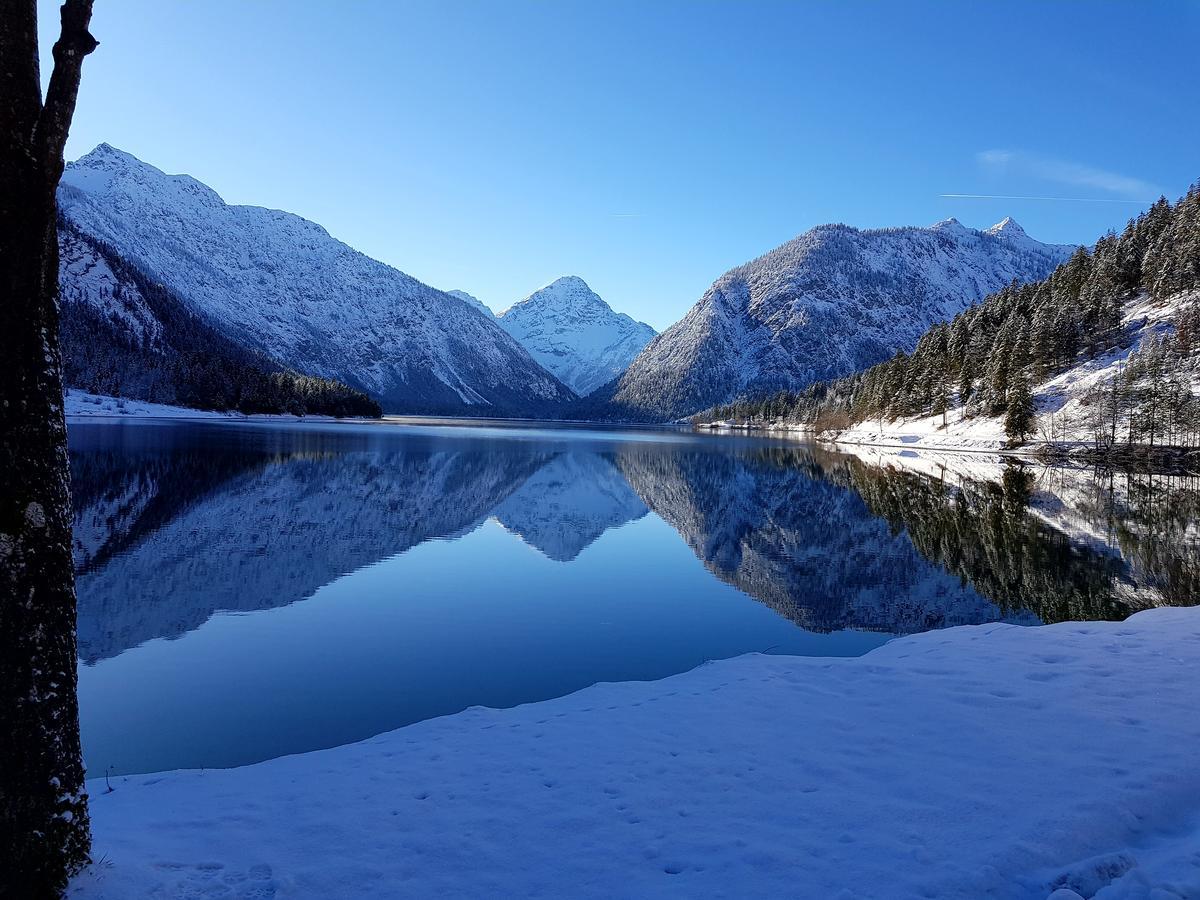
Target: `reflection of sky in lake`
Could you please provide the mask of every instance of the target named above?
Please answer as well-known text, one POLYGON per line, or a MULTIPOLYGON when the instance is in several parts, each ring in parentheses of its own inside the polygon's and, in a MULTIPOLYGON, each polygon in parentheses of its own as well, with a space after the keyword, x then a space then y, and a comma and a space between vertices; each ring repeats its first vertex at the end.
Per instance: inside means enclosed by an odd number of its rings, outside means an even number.
POLYGON ((81 715, 86 758, 93 774, 238 764, 347 742, 473 705, 507 706, 568 693, 598 681, 659 678, 716 659, 755 651, 813 655, 860 655, 895 634, 1006 617, 1029 622, 1031 613, 1002 610, 915 547, 908 534, 880 516, 872 484, 849 478, 842 458, 764 441, 715 439, 674 432, 523 428, 425 428, 129 423, 72 426, 79 608, 81 715))

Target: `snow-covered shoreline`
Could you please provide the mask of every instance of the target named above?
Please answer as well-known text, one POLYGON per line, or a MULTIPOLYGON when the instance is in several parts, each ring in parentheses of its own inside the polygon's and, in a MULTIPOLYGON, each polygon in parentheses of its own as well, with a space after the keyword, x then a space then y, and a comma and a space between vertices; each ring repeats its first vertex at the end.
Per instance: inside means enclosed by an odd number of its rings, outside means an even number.
POLYGON ((1148 339, 1170 332, 1181 305, 1196 299, 1192 293, 1183 293, 1161 302, 1142 296, 1125 311, 1124 320, 1130 335, 1129 345, 1086 360, 1036 386, 1033 393, 1038 412, 1037 430, 1026 442, 1013 447, 1005 431, 1003 416, 966 416, 962 407, 954 404, 945 414, 912 416, 895 419, 862 421, 840 430, 819 431, 810 424, 782 421, 763 424, 722 421, 700 423, 695 427, 715 433, 740 432, 799 437, 839 446, 921 449, 942 452, 988 453, 1031 459, 1046 449, 1057 453, 1090 452, 1094 450, 1094 437, 1087 395, 1118 375, 1133 351, 1148 339))
MULTIPOLYGON (((959 435, 952 431, 944 432, 921 419, 904 419, 884 423, 882 427, 877 422, 861 423, 840 431, 818 431, 808 424, 783 422, 760 425, 726 422, 703 423, 696 426, 701 431, 716 434, 739 433, 777 437, 792 437, 837 447, 922 450, 943 453, 978 453, 1026 458, 1034 458, 1042 444, 1031 443, 1011 448, 1000 423, 997 428, 979 428, 966 435, 959 435)), ((989 427, 999 420, 981 420, 981 425, 989 427)))
POLYGON ((68 421, 75 420, 82 421, 99 418, 182 419, 289 422, 306 422, 369 421, 361 419, 339 419, 329 416, 312 415, 300 416, 289 414, 246 414, 230 411, 205 410, 95 394, 70 388, 65 395, 65 414, 68 421))
POLYGON ((1200 736, 1195 685, 1200 674, 1200 609, 1155 609, 1118 623, 1072 623, 1032 628, 1000 624, 961 627, 902 638, 855 660, 747 655, 659 681, 597 685, 567 697, 505 710, 475 708, 349 745, 240 768, 158 774, 90 782, 97 863, 74 880, 70 896, 84 898, 181 897, 617 896, 994 897, 1055 897, 1180 898, 1200 893, 1200 773, 1192 754, 1200 736))

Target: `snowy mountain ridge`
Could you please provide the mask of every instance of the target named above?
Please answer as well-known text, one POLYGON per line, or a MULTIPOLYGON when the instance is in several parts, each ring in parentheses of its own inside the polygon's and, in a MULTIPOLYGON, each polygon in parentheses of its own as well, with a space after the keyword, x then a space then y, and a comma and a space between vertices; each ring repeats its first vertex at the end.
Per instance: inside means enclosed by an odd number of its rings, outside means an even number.
POLYGON ((323 227, 290 213, 256 207, 227 205, 217 193, 188 175, 168 175, 120 150, 104 144, 66 167, 59 193, 60 213, 79 230, 118 249, 122 255, 172 290, 199 315, 233 339, 299 371, 338 379, 378 397, 388 411, 526 413, 571 400, 572 392, 539 365, 492 318, 470 313, 443 293, 332 238, 323 227))
POLYGON ((911 348, 930 325, 950 317, 1015 279, 1023 282, 1043 278, 1076 249, 1072 246, 1043 244, 1030 238, 1011 217, 985 231, 968 228, 952 218, 931 226, 862 230, 843 225, 822 225, 719 277, 682 320, 654 339, 615 383, 596 396, 606 416, 653 420, 676 419, 744 395, 761 395, 851 373, 911 348))
POLYGON ((471 307, 483 313, 489 317, 496 316, 492 310, 476 297, 462 290, 450 290, 445 292, 450 296, 455 298, 461 300, 471 307))
POLYGON ((500 314, 499 324, 530 352, 533 358, 581 396, 585 396, 620 375, 656 334, 652 327, 625 314, 616 312, 578 276, 565 276, 536 291, 500 314))

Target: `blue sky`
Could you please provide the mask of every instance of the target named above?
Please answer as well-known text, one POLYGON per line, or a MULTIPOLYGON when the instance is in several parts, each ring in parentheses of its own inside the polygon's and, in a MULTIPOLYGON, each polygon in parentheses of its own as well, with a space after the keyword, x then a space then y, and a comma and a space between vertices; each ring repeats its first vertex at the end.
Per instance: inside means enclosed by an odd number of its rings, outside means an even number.
MULTIPOLYGON (((1011 214, 1042 241, 1089 242, 1139 211, 1141 200, 1179 196, 1199 175, 1200 2, 739 2, 452 0, 375 3, 97 0, 93 28, 101 46, 88 60, 67 155, 75 158, 105 140, 169 172, 187 172, 215 188, 227 201, 282 208, 315 220, 342 240, 439 288, 464 288, 498 310, 562 274, 580 274, 612 305, 661 329, 678 319, 718 275, 819 223, 838 221, 864 227, 930 223, 951 215, 980 228, 1011 214), (945 194, 1087 199, 978 199, 945 194)), ((46 54, 57 19, 56 3, 40 3, 46 54)))

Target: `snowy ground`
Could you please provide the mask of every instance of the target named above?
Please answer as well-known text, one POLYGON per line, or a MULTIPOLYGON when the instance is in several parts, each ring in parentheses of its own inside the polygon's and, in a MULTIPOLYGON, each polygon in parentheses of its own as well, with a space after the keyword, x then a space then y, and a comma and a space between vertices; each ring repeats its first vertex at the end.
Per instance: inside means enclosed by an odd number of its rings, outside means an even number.
POLYGON ((260 420, 279 421, 337 421, 329 416, 299 416, 288 414, 264 414, 246 415, 241 413, 204 410, 94 394, 70 388, 65 396, 65 413, 68 419, 128 417, 149 418, 260 420))
MULTIPOLYGON (((1038 426, 1025 450, 1033 452, 1037 444, 1049 441, 1065 445, 1091 446, 1094 438, 1088 419, 1089 411, 1082 401, 1088 392, 1105 384, 1121 370, 1132 351, 1148 338, 1171 330, 1181 305, 1197 300, 1195 293, 1184 293, 1160 302, 1144 296, 1125 310, 1124 321, 1131 334, 1130 346, 1087 361, 1035 387, 1033 392, 1038 411, 1038 426)), ((964 417, 962 407, 954 407, 945 415, 911 417, 890 421, 866 420, 840 432, 815 435, 810 427, 779 424, 768 428, 772 432, 801 434, 845 445, 919 448, 992 453, 1009 451, 1002 417, 964 417)))
POLYGON ((1200 896, 1200 694, 1200 609, 1156 609, 1119 623, 1071 623, 1035 628, 999 624, 956 628, 899 639, 857 660, 747 655, 657 682, 598 685, 567 697, 502 711, 477 708, 350 745, 231 770, 190 771, 119 779, 106 794, 103 780, 91 782, 96 864, 72 883, 74 898, 546 896, 784 896, 814 898, 1048 898, 1183 898, 1200 896))
MULTIPOLYGON (((1051 440, 1057 443, 1090 446, 1093 441, 1088 409, 1082 401, 1089 391, 1101 387, 1119 372, 1133 350, 1149 337, 1169 331, 1181 304, 1195 298, 1190 294, 1181 294, 1161 303, 1144 296, 1125 310, 1124 320, 1132 335, 1132 345, 1085 362, 1037 386, 1033 393, 1038 410, 1038 430, 1030 439, 1036 443, 1051 440)), ((964 418, 960 407, 948 412, 944 425, 942 416, 918 417, 887 422, 865 422, 839 433, 834 441, 839 444, 900 445, 958 450, 997 451, 1008 446, 1002 418, 964 418)))

